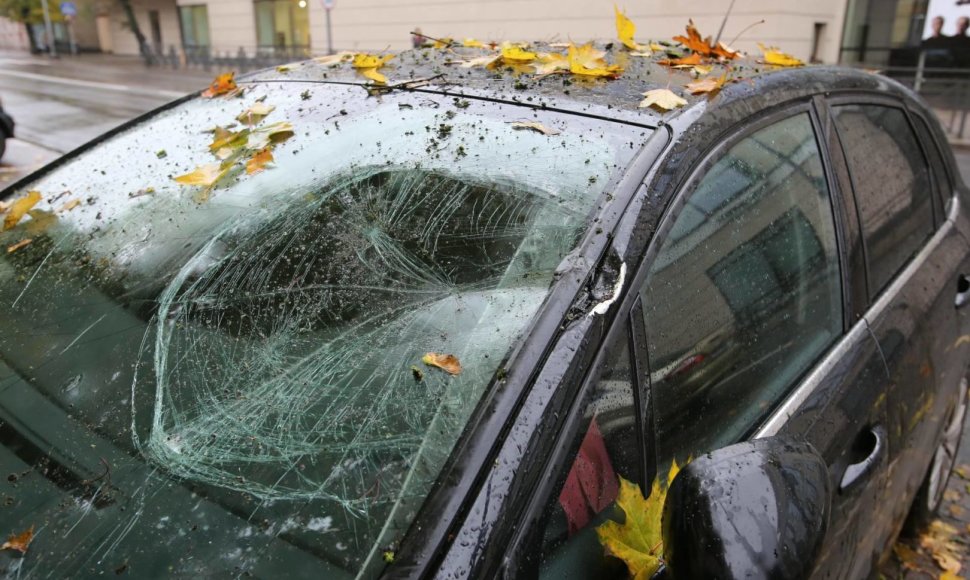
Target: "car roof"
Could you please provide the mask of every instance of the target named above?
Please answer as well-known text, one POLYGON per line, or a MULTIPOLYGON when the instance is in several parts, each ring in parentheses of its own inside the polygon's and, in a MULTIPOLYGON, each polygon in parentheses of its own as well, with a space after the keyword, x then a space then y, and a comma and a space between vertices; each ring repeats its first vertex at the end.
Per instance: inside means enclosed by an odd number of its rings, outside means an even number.
MULTIPOLYGON (((506 65, 491 71, 483 66, 462 67, 462 62, 499 53, 492 50, 459 46, 446 49, 423 48, 399 52, 379 70, 389 79, 384 87, 375 86, 344 62, 330 66, 313 59, 251 73, 240 78, 239 83, 272 81, 353 84, 369 87, 373 94, 397 89, 418 90, 521 104, 536 108, 557 110, 648 126, 659 126, 699 106, 708 111, 757 96, 766 104, 812 94, 844 91, 875 92, 905 98, 913 96, 908 89, 886 77, 865 70, 826 66, 780 67, 766 64, 749 55, 733 60, 707 63, 711 72, 699 75, 693 68, 676 68, 659 63, 669 55, 659 50, 648 56, 636 56, 619 44, 598 42, 596 48, 605 52, 607 62, 622 66, 623 72, 615 79, 587 78, 576 75, 521 73, 506 65), (687 101, 687 105, 671 112, 639 107, 644 92, 654 89, 669 89, 687 101), (729 81, 714 95, 692 95, 685 86, 699 78, 725 78, 729 81)), ((561 44, 532 43, 528 49, 534 52, 565 53, 561 44)))

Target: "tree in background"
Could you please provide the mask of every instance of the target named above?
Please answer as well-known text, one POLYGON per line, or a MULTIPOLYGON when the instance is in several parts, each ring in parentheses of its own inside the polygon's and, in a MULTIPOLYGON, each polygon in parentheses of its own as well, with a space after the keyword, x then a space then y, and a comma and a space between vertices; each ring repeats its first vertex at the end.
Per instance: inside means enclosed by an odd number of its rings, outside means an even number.
MULTIPOLYGON (((24 24, 30 45, 31 52, 35 53, 41 50, 40 45, 35 37, 32 25, 44 23, 43 9, 40 0, 0 0, 0 16, 5 17, 12 21, 24 24)), ((63 20, 57 4, 52 1, 49 6, 50 15, 53 22, 58 22, 63 20)))
MULTIPOLYGON (((145 37, 141 31, 133 10, 130 0, 118 0, 122 7, 125 13, 127 21, 127 25, 137 40, 139 47, 139 51, 148 65, 154 62, 152 53, 145 37)), ((5 0, 0 0, 1 3, 5 0)))

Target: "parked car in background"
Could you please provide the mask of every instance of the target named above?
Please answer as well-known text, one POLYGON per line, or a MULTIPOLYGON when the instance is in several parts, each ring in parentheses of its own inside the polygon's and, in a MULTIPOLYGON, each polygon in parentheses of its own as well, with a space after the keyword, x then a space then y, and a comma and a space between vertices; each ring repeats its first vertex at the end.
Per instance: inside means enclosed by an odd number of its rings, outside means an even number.
POLYGON ((409 577, 624 578, 654 558, 663 577, 866 577, 884 559, 905 522, 917 529, 939 506, 967 408, 970 197, 936 119, 913 93, 878 74, 835 68, 775 68, 749 60, 731 65, 743 75, 713 95, 685 94, 693 75, 613 46, 604 57, 626 67, 616 80, 520 75, 514 65, 460 67, 481 49, 409 50, 381 68, 387 84, 374 86, 345 64, 302 63, 222 81, 213 98, 189 97, 114 131, 6 189, 0 257, 0 474, 0 533, 26 537, 25 552, 0 551, 0 570, 16 576, 174 576, 409 577), (668 112, 639 106, 644 89, 673 88, 687 103, 668 112), (631 521, 650 539, 632 546, 631 521))
POLYGON ((2 158, 6 148, 6 140, 14 136, 14 122, 11 116, 4 111, 2 106, 2 102, 0 102, 0 160, 2 158))

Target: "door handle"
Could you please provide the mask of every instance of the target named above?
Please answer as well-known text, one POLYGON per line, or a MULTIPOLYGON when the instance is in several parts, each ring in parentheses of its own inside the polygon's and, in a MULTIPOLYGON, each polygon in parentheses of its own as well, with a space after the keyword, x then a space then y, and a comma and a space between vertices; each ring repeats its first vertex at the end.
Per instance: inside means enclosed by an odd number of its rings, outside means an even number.
POLYGON ((960 308, 964 306, 968 303, 970 303, 970 279, 965 275, 961 274, 958 279, 958 286, 955 301, 955 307, 960 308))
POLYGON ((880 465, 887 451, 886 436, 885 429, 879 425, 860 434, 856 447, 868 450, 868 454, 860 461, 847 466, 841 480, 839 488, 839 493, 846 493, 863 481, 880 465))

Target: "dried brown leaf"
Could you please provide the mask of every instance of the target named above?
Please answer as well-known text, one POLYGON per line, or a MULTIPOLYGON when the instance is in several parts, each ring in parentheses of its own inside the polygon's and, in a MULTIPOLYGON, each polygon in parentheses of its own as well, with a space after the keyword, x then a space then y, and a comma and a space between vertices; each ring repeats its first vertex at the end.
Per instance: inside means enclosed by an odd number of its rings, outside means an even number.
POLYGON ((538 122, 526 121, 517 121, 515 122, 511 122, 511 126, 513 129, 524 130, 532 130, 548 136, 558 135, 561 131, 547 127, 538 122))
POLYGON ((14 201, 10 206, 7 214, 4 219, 3 226, 3 230, 7 230, 15 227, 28 211, 36 205, 42 198, 41 194, 37 191, 31 190, 23 197, 14 201))
POLYGON ((14 252, 28 245, 33 241, 32 238, 27 238, 18 242, 7 247, 7 253, 9 254, 14 252))
POLYGON ((31 542, 32 542, 34 535, 34 526, 31 526, 29 529, 19 534, 12 534, 9 536, 7 541, 0 545, 0 550, 13 550, 18 551, 22 554, 26 553, 31 542))
POLYGON ((422 358, 422 362, 427 365, 439 368, 452 375, 457 375, 462 372, 462 368, 458 358, 450 354, 443 354, 428 352, 422 358))

